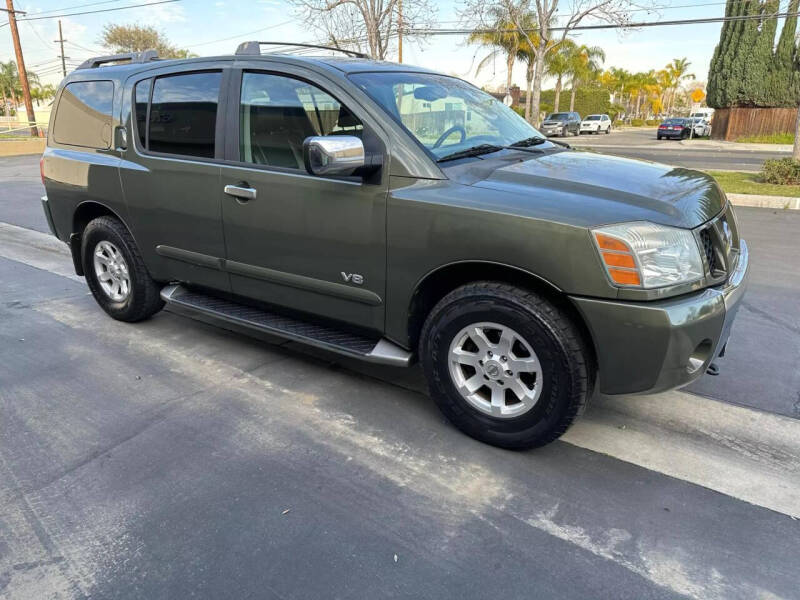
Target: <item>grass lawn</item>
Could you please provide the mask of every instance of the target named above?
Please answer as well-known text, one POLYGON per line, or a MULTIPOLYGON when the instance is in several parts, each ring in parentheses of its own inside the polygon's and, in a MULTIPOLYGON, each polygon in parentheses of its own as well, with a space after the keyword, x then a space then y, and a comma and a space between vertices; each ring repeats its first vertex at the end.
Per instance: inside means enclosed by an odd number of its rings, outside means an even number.
POLYGON ((716 171, 708 171, 708 173, 714 177, 726 193, 750 194, 793 197, 800 197, 800 186, 767 184, 759 182, 759 174, 755 173, 716 171))
POLYGON ((744 137, 736 140, 736 142, 743 143, 753 143, 776 144, 794 144, 794 135, 790 133, 783 133, 781 134, 776 134, 744 137))

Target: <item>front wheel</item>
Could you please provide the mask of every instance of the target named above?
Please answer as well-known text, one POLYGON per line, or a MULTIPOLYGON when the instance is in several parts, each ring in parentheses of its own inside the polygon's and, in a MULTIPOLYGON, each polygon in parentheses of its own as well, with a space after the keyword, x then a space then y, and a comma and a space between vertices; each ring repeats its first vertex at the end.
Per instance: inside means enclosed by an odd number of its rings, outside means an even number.
POLYGON ((121 221, 108 215, 92 220, 86 227, 82 236, 82 262, 87 283, 97 303, 113 318, 121 321, 134 322, 148 318, 160 310, 164 304, 159 295, 159 286, 149 275, 133 238, 121 221))
POLYGON ((535 293, 503 283, 477 282, 460 287, 443 298, 432 310, 424 325, 420 340, 419 356, 434 400, 448 419, 463 432, 481 441, 504 448, 523 449, 545 445, 563 434, 586 405, 593 377, 587 346, 577 327, 563 310, 535 293))

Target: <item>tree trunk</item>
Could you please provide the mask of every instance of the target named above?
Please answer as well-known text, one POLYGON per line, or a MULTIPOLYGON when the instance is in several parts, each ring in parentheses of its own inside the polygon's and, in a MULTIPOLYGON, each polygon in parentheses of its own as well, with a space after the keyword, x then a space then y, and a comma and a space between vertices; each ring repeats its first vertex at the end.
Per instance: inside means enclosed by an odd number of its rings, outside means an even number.
POLYGON ((543 39, 540 43, 539 49, 536 54, 534 74, 532 94, 532 105, 531 103, 532 122, 535 126, 539 125, 540 106, 541 96, 541 89, 545 63, 546 42, 543 39))
POLYGON ((635 118, 638 118, 640 115, 641 95, 641 91, 637 94, 636 101, 636 106, 634 116, 635 114, 635 118))
POLYGON ((553 111, 554 113, 559 111, 560 103, 560 95, 562 88, 562 77, 563 76, 559 75, 556 84, 555 89, 554 104, 553 111))
POLYGON ((506 94, 510 94, 511 84, 512 86, 512 80, 513 68, 516 56, 516 52, 509 54, 507 58, 507 77, 506 94))
POLYGON ((800 109, 798 109, 798 116, 796 120, 795 131, 795 137, 793 149, 793 159, 796 161, 800 161, 800 109))
POLYGON ((570 104, 570 112, 574 112, 575 101, 576 97, 576 87, 574 83, 573 84, 571 89, 570 104))
POLYGON ((534 62, 530 61, 527 66, 526 77, 526 90, 525 113, 525 119, 531 123, 532 82, 534 74, 534 62))

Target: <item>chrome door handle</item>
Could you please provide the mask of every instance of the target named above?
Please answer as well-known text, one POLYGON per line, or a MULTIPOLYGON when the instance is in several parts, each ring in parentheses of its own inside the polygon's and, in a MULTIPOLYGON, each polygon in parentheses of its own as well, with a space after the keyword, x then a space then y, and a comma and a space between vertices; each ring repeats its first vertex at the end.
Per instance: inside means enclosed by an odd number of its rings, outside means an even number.
POLYGON ((224 186, 224 193, 235 197, 238 199, 246 201, 255 199, 257 195, 257 190, 253 188, 234 185, 228 185, 224 186))

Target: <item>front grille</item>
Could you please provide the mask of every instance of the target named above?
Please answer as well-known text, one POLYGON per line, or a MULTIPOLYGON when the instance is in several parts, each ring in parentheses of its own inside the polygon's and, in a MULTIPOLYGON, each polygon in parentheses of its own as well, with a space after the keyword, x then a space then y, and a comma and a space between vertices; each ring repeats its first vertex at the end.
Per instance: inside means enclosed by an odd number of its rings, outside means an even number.
POLYGON ((703 247, 704 254, 706 259, 709 271, 712 275, 717 269, 717 257, 709 229, 707 228, 700 231, 700 236, 703 247))

